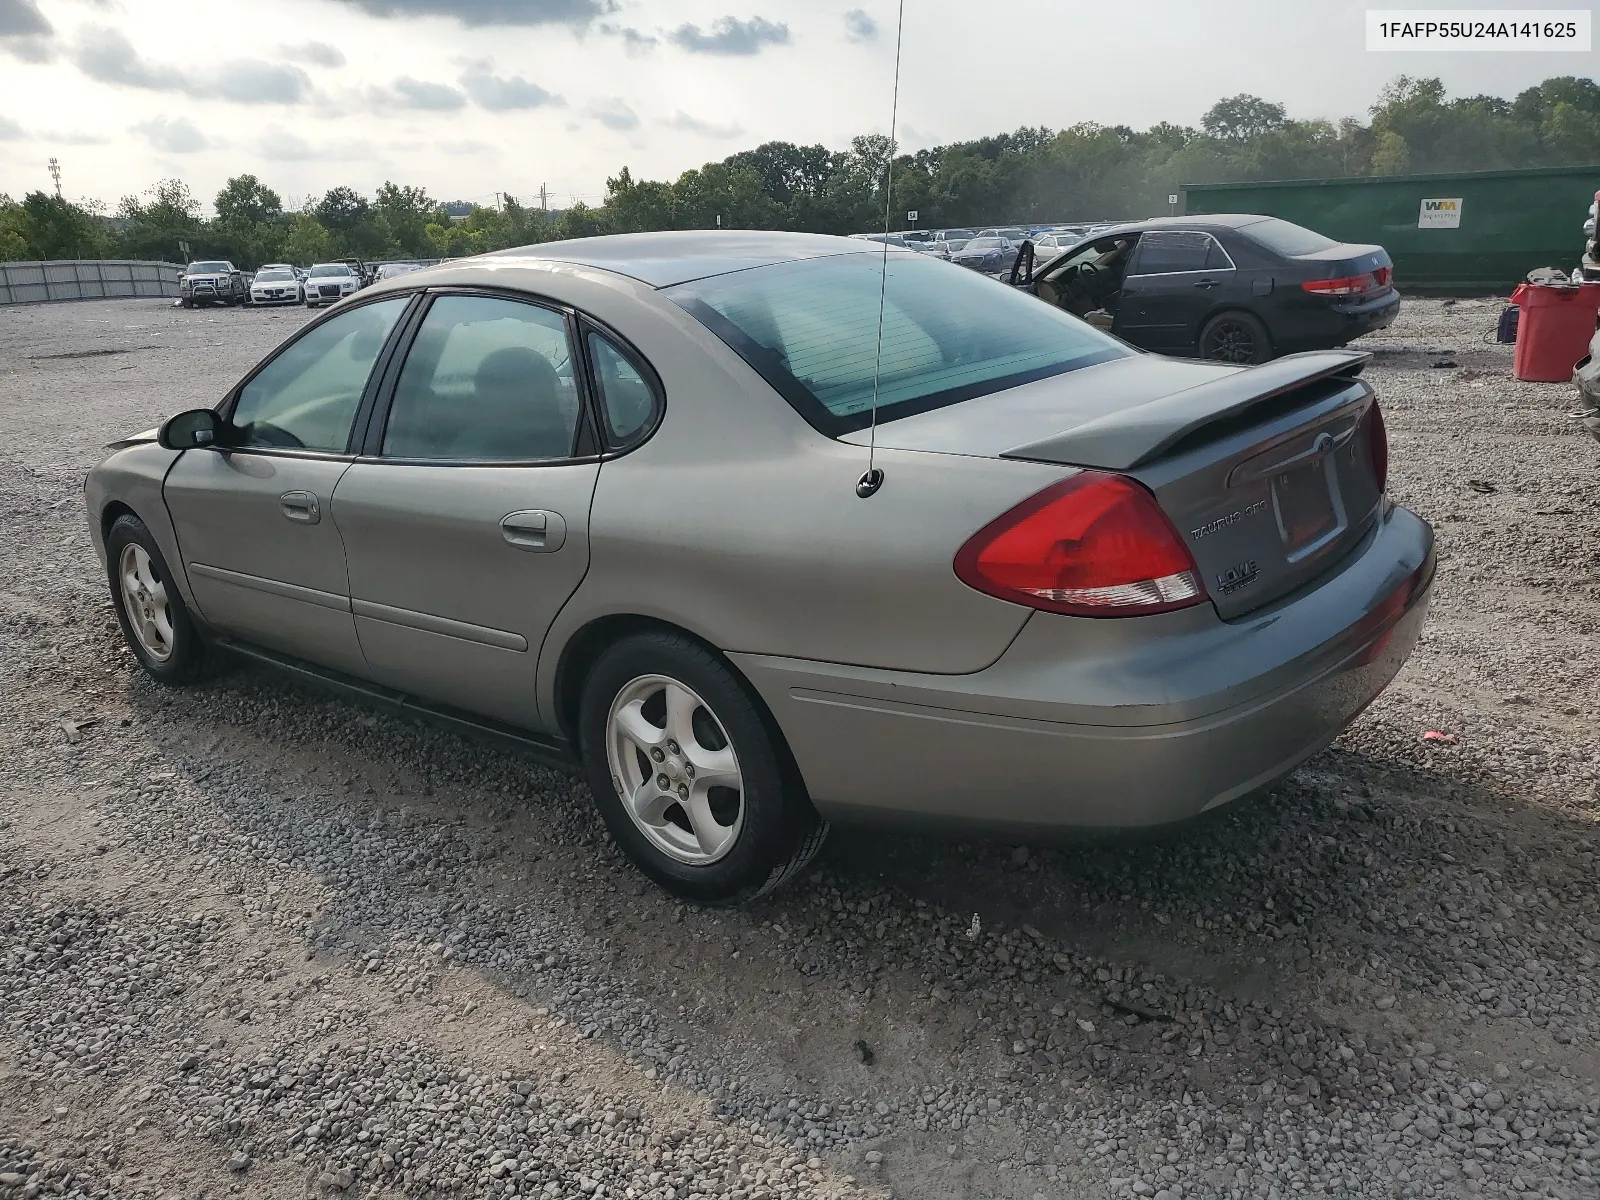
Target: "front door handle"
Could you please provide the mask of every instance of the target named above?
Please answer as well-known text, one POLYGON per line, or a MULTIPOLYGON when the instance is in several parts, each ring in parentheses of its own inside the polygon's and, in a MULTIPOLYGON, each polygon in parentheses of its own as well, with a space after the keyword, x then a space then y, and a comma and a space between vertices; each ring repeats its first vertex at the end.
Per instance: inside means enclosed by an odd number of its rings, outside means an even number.
POLYGON ((1210 279, 1204 279, 1195 283, 1193 287, 1203 290, 1209 289, 1217 286, 1217 281, 1210 279))
POLYGON ((306 524, 317 524, 320 520, 320 506, 317 496, 309 491, 294 490, 280 495, 280 508, 284 516, 293 521, 306 524))
POLYGON ((547 510, 523 510, 507 514, 500 522, 502 536, 506 542, 517 549, 533 552, 551 553, 560 549, 566 538, 566 524, 560 514, 547 510))

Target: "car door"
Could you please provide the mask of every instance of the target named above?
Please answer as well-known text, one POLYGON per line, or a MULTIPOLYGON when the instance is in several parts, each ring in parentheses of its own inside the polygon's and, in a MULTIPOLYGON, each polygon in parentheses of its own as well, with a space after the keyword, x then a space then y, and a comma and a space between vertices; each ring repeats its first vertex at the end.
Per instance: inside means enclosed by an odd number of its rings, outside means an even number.
POLYGON ((588 569, 588 517, 600 466, 595 431, 588 417, 583 370, 573 352, 574 318, 556 306, 484 293, 448 292, 432 295, 402 364, 397 363, 386 413, 368 435, 365 454, 338 480, 332 511, 345 540, 355 625, 370 672, 375 680, 430 701, 523 727, 539 727, 535 690, 537 657, 546 631, 588 569))
POLYGON ((1118 311, 1117 332, 1138 346, 1165 354, 1194 354, 1199 325, 1206 315, 1216 310, 1218 292, 1228 284, 1232 266, 1211 235, 1202 231, 1166 230, 1148 230, 1139 241, 1128 274, 1124 277, 1118 311), (1212 268, 1211 263, 1227 263, 1224 269, 1212 268))
POLYGON ((379 364, 411 299, 403 296, 353 308, 311 326, 259 367, 231 396, 222 411, 227 419, 221 446, 183 451, 167 474, 163 492, 196 604, 203 619, 224 633, 337 670, 365 674, 365 666, 350 610, 344 549, 329 507, 336 485, 353 460, 351 435, 364 400, 374 395, 379 364))

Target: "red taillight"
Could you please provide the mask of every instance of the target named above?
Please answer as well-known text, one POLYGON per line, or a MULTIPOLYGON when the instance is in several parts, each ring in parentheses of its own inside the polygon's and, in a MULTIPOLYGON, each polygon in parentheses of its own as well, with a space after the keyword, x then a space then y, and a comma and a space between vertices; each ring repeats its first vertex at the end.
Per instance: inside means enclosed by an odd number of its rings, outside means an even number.
POLYGON ((1085 616, 1131 616, 1171 611, 1199 603, 1207 597, 1192 555, 1149 491, 1133 480, 1118 475, 1085 470, 1034 495, 974 534, 954 558, 955 574, 969 586, 999 598, 1043 610, 1085 616))
POLYGON ((1369 290, 1372 285, 1372 274, 1320 280, 1308 280, 1301 283, 1302 289, 1310 293, 1333 296, 1360 294, 1369 290))
POLYGON ((1386 490, 1389 454, 1388 442, 1385 423, 1378 403, 1375 399, 1369 410, 1367 418, 1369 443, 1373 468, 1380 491, 1386 490))
POLYGON ((1381 267, 1370 273, 1331 279, 1302 281, 1301 287, 1306 292, 1320 295, 1335 296, 1357 295, 1389 286, 1392 276, 1392 267, 1381 267))

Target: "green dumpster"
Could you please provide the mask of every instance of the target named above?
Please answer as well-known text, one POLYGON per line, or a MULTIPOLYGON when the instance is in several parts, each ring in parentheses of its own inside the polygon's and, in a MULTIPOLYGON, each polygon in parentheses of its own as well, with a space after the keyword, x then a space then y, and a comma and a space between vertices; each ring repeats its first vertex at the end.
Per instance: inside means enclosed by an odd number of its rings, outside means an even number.
POLYGON ((1283 218, 1342 241, 1384 245, 1394 261, 1396 281, 1402 290, 1439 293, 1505 292, 1535 267, 1556 266, 1568 271, 1577 265, 1583 250, 1582 223, 1600 185, 1600 165, 1457 173, 1185 185, 1185 213, 1259 213, 1283 218))

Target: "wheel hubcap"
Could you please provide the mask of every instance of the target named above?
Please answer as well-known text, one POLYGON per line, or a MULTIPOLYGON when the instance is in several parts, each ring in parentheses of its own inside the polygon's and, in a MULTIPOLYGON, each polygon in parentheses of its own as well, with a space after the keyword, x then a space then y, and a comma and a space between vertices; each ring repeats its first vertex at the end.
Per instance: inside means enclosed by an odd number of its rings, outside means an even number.
POLYGON ((119 579, 124 610, 128 623, 144 652, 152 659, 163 662, 170 658, 174 645, 174 635, 166 585, 155 576, 149 553, 139 543, 129 543, 122 551, 119 561, 119 579))
POLYGON ((668 677, 651 675, 635 678, 620 690, 610 709, 607 725, 608 765, 620 800, 636 826, 656 848, 685 865, 709 865, 730 852, 741 830, 744 813, 742 775, 734 749, 715 714, 693 690, 668 677))

